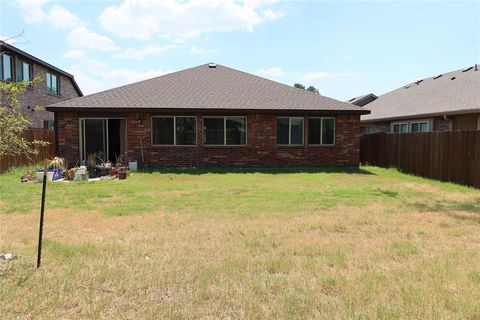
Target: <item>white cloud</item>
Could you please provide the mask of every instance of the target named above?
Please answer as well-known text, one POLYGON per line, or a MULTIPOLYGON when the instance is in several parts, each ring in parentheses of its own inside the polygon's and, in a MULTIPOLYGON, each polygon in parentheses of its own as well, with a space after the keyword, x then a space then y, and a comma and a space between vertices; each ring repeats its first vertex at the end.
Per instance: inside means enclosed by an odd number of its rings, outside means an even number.
POLYGON ((328 78, 332 76, 332 74, 328 72, 321 71, 319 72, 308 72, 296 75, 298 76, 296 77, 302 81, 315 81, 324 79, 328 78))
POLYGON ((50 10, 48 16, 48 20, 52 23, 54 27, 59 28, 73 28, 78 27, 84 25, 81 19, 66 9, 58 5, 54 5, 50 10))
POLYGON ((261 76, 264 76, 270 78, 276 78, 284 76, 286 74, 282 69, 277 67, 272 67, 274 68, 262 69, 257 71, 257 74, 261 76))
POLYGON ((193 54, 201 54, 205 52, 205 49, 199 48, 195 46, 192 46, 190 49, 190 53, 193 54))
POLYGON ((48 1, 46 0, 17 0, 17 3, 20 8, 21 15, 25 22, 30 23, 37 23, 41 22, 45 20, 47 16, 41 7, 48 1))
POLYGON ((76 58, 76 59, 84 57, 84 52, 82 50, 74 49, 70 49, 70 50, 64 53, 63 56, 63 57, 70 58, 76 58))
POLYGON ((110 38, 96 33, 87 29, 86 27, 80 27, 72 30, 67 37, 67 41, 72 47, 77 48, 84 48, 96 50, 104 52, 111 52, 118 51, 119 49, 110 38))
POLYGON ((36 23, 49 22, 56 28, 67 28, 67 29, 81 26, 85 23, 80 18, 61 6, 56 4, 52 6, 48 14, 44 11, 43 7, 48 0, 16 0, 21 12, 21 15, 25 22, 33 24, 36 23))
POLYGON ((105 90, 127 84, 163 75, 171 72, 172 71, 159 69, 147 70, 137 70, 125 68, 113 68, 107 63, 95 60, 86 60, 67 68, 67 71, 71 73, 75 76, 75 79, 84 93, 89 94, 105 90))
POLYGON ((198 36, 204 33, 213 32, 226 32, 236 30, 243 30, 252 31, 258 25, 265 21, 279 18, 282 14, 274 12, 272 8, 264 8, 271 5, 272 1, 260 0, 246 0, 242 1, 228 0, 189 0, 185 1, 169 0, 160 1, 152 0, 124 0, 122 4, 107 7, 99 17, 101 25, 107 30, 121 37, 139 39, 149 39, 154 36, 166 37, 181 40, 198 36))
POLYGON ((177 45, 170 44, 161 46, 156 44, 151 44, 153 45, 147 45, 143 47, 135 48, 128 48, 124 49, 118 54, 115 56, 122 58, 129 58, 139 60, 143 59, 146 55, 158 54, 162 53, 166 51, 177 47, 177 45))
POLYGON ((285 13, 284 12, 276 11, 278 12, 271 10, 273 9, 269 8, 263 12, 265 17, 266 18, 270 20, 275 20, 280 18, 284 16, 285 13))

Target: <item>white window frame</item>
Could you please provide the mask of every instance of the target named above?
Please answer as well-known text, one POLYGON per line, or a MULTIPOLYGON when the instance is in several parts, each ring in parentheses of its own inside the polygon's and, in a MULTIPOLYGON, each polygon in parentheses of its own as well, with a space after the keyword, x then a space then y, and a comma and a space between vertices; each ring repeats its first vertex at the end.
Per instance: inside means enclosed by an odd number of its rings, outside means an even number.
MULTIPOLYGON (((85 155, 85 159, 83 153, 84 145, 83 145, 86 140, 85 133, 85 132, 82 133, 82 121, 93 119, 94 120, 107 120, 106 123, 106 132, 108 133, 108 120, 110 119, 125 120, 125 134, 124 138, 125 144, 125 152, 128 152, 128 148, 127 150, 128 144, 128 121, 126 117, 83 117, 79 118, 79 138, 80 148, 79 152, 81 161, 86 160, 86 159, 88 155, 85 155)), ((108 152, 109 148, 109 145, 108 134, 105 138, 106 142, 105 149, 106 149, 105 154, 108 159, 109 156, 108 152)))
MULTIPOLYGON (((335 144, 336 124, 336 117, 309 117, 308 120, 311 119, 320 119, 320 144, 310 144, 308 141, 308 145, 311 146, 334 146, 335 144), (331 144, 327 144, 323 143, 323 133, 322 135, 323 129, 323 120, 325 119, 332 119, 334 120, 333 135, 333 143, 331 144)), ((308 131, 310 131, 310 127, 308 127, 308 131)), ((309 136, 309 135, 310 134, 306 135, 309 136)))
POLYGON ((218 147, 232 147, 230 146, 236 147, 240 147, 247 146, 248 144, 248 120, 247 116, 204 116, 203 119, 203 145, 205 146, 218 147), (243 118, 245 121, 245 144, 226 144, 226 134, 227 130, 226 125, 227 118, 243 118), (222 119, 223 117, 224 123, 224 135, 223 144, 206 144, 206 136, 205 119, 222 119))
POLYGON ((399 131, 398 133, 406 133, 410 132, 409 129, 410 129, 409 124, 408 122, 393 122, 391 125, 391 133, 397 133, 394 130, 395 125, 400 125, 398 126, 405 125, 406 125, 407 129, 407 131, 403 132, 399 131))
MULTIPOLYGON (((426 123, 427 125, 427 131, 424 132, 428 132, 430 131, 430 121, 426 120, 417 120, 415 121, 411 121, 409 124, 409 132, 413 132, 412 129, 412 125, 414 124, 418 124, 420 129, 420 127, 422 123, 426 123)), ((422 132, 424 131, 414 131, 417 132, 422 132)))
MULTIPOLYGON (((393 122, 391 123, 390 132, 395 134, 394 130, 394 126, 397 125, 402 125, 406 124, 407 126, 407 131, 405 132, 398 132, 401 133, 408 133, 412 132, 411 127, 412 129, 412 124, 419 124, 426 123, 427 125, 427 131, 425 132, 431 132, 433 127, 433 119, 429 118, 425 119, 416 119, 408 121, 401 121, 393 122)), ((418 132, 422 132, 420 131, 415 131, 418 132)))
POLYGON ((17 67, 20 62, 22 65, 22 80, 20 81, 26 81, 28 82, 32 80, 32 64, 31 64, 20 59, 17 59, 16 62, 17 66, 16 64, 15 77, 17 82, 18 80, 17 67), (24 79, 24 65, 28 65, 29 75, 29 79, 27 80, 24 79))
POLYGON ((365 133, 361 133, 361 135, 363 135, 375 133, 375 125, 365 125, 361 126, 361 128, 365 128, 365 133))
POLYGON ((17 71, 13 69, 15 68, 14 62, 14 58, 11 54, 3 53, 1 54, 0 55, 0 80, 3 81, 10 81, 14 82, 15 80, 15 71, 17 71), (11 80, 9 80, 5 79, 4 70, 4 63, 3 56, 7 56, 10 57, 10 70, 11 80))
POLYGON ((48 93, 55 96, 60 96, 60 78, 58 74, 54 74, 54 73, 47 72, 46 75, 46 81, 47 93, 48 93), (56 80, 57 93, 54 93, 49 90, 48 83, 48 78, 50 77, 50 81, 51 85, 53 83, 51 80, 52 80, 52 76, 55 76, 56 80))
POLYGON ((156 116, 151 116, 151 145, 155 147, 194 147, 198 145, 198 139, 197 134, 198 136, 197 125, 198 121, 197 120, 197 116, 189 115, 181 115, 177 116, 165 115, 164 116, 160 115, 154 115, 156 116), (174 144, 154 144, 153 139, 153 119, 156 118, 173 118, 173 130, 174 144), (195 144, 183 145, 178 145, 177 143, 176 130, 176 118, 194 118, 195 120, 195 144))
MULTIPOLYGON (((289 143, 287 144, 278 144, 278 140, 277 142, 277 146, 290 146, 294 147, 299 146, 304 146, 305 144, 305 117, 293 117, 285 116, 281 116, 276 118, 279 119, 289 119, 289 133, 288 135, 289 139, 289 143), (292 144, 291 141, 291 120, 293 119, 301 119, 302 121, 302 143, 300 144, 292 144)), ((278 123, 276 123, 276 127, 278 131, 278 123)), ((278 133, 277 131, 276 137, 278 137, 278 133)))

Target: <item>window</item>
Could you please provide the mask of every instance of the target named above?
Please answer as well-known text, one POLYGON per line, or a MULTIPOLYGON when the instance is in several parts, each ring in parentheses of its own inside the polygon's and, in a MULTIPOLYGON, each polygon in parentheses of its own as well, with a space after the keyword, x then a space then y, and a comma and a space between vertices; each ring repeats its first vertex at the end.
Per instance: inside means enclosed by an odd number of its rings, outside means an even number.
POLYGON ((246 145, 246 117, 232 116, 226 117, 204 117, 204 139, 205 145, 246 145))
POLYGON ((395 133, 401 133, 408 132, 408 124, 406 123, 394 123, 392 126, 394 134, 395 133))
POLYGON ((375 132, 375 127, 373 126, 364 126, 362 127, 361 128, 361 132, 362 136, 364 134, 370 134, 375 132))
POLYGON ((48 129, 53 130, 54 128, 54 122, 52 121, 44 120, 43 123, 43 127, 44 129, 48 129))
POLYGON ((420 122, 411 122, 410 125, 410 131, 413 132, 428 132, 429 130, 429 123, 426 121, 422 121, 420 122))
POLYGON ((59 88, 58 77, 55 75, 48 73, 46 75, 47 88, 47 92, 55 95, 59 95, 59 88))
POLYGON ((278 117, 277 120, 277 145, 303 145, 303 123, 304 119, 300 117, 278 117))
POLYGON ((331 117, 326 118, 309 118, 308 129, 308 143, 312 145, 334 145, 335 123, 335 118, 331 117))
POLYGON ((31 81, 31 65, 22 61, 18 60, 17 61, 16 76, 16 80, 19 81, 31 81))
POLYGON ((152 117, 152 145, 196 145, 196 117, 187 117, 183 116, 173 117, 174 116, 166 117, 154 116, 156 117, 152 117))
POLYGON ((14 80, 13 79, 12 72, 12 61, 13 61, 11 56, 6 54, 2 54, 0 59, 1 65, 1 80, 10 81, 14 80))

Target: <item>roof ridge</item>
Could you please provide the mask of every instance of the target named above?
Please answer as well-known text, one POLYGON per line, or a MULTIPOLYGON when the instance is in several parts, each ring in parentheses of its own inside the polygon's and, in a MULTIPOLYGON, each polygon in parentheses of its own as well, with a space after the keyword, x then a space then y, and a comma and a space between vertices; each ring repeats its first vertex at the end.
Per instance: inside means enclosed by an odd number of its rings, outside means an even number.
POLYGON ((340 102, 348 105, 352 105, 350 104, 342 101, 323 95, 311 92, 304 89, 297 88, 293 86, 288 85, 284 83, 270 79, 251 73, 244 71, 236 69, 230 67, 217 64, 217 66, 221 66, 228 69, 243 73, 247 75, 256 77, 265 80, 277 83, 290 89, 297 90, 301 90, 299 91, 307 93, 318 97, 319 96, 328 99, 337 103, 340 102))

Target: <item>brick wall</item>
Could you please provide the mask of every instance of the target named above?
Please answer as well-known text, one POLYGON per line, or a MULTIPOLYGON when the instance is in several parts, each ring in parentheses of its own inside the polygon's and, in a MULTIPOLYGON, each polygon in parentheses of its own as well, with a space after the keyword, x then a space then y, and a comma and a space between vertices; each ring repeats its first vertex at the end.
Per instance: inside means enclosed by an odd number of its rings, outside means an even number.
POLYGON ((39 106, 44 107, 51 104, 78 97, 78 94, 69 78, 52 71, 51 72, 59 77, 60 96, 57 96, 47 93, 46 82, 46 73, 49 72, 47 68, 28 59, 11 52, 6 51, 5 53, 13 57, 13 66, 12 70, 14 79, 16 78, 16 63, 18 59, 23 61, 32 65, 32 78, 37 77, 41 77, 42 81, 38 83, 33 87, 29 88, 23 93, 18 96, 18 98, 22 106, 22 110, 23 112, 31 122, 31 127, 36 128, 43 128, 43 120, 53 121, 54 117, 53 113, 44 110, 40 111, 34 111, 34 106, 39 106))
MULTIPOLYGON (((151 113, 130 113, 126 114, 110 114, 109 117, 125 117, 127 121, 127 152, 129 158, 141 162, 142 156, 141 149, 142 143, 146 165, 151 168, 162 167, 280 167, 303 166, 358 166, 359 160, 359 115, 336 115, 335 146, 276 146, 276 114, 247 114, 247 146, 203 146, 203 115, 197 113, 197 146, 151 146, 151 113), (138 118, 144 119, 139 123, 138 118)), ((57 112, 58 134, 58 155, 66 157, 72 165, 79 159, 79 118, 86 116, 106 117, 106 114, 89 114, 57 112)), ((305 138, 307 142, 308 121, 305 120, 305 138)))

